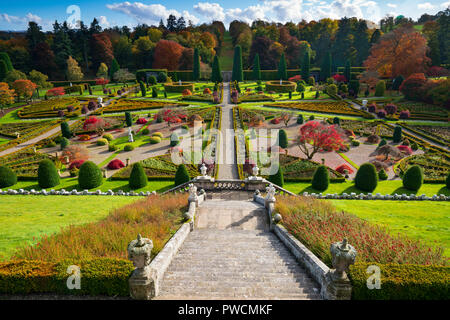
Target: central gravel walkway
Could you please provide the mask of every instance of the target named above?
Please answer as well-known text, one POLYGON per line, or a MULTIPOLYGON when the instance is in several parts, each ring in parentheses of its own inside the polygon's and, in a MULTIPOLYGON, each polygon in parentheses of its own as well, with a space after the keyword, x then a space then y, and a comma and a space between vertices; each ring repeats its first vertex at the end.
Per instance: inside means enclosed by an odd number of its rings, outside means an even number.
POLYGON ((287 300, 320 299, 319 287, 309 276, 275 234, 269 231, 269 227, 265 210, 262 206, 250 201, 236 201, 210 200, 203 203, 199 208, 198 217, 196 221, 196 229, 189 235, 164 275, 158 300, 205 300, 210 299, 219 300, 223 299, 238 300, 256 299, 273 300, 287 300))
POLYGON ((234 132, 232 106, 230 103, 230 83, 224 83, 223 103, 221 106, 222 110, 221 129, 221 136, 222 138, 219 145, 219 171, 218 178, 219 180, 226 179, 239 179, 238 169, 236 163, 236 149, 234 135, 230 134, 234 132))

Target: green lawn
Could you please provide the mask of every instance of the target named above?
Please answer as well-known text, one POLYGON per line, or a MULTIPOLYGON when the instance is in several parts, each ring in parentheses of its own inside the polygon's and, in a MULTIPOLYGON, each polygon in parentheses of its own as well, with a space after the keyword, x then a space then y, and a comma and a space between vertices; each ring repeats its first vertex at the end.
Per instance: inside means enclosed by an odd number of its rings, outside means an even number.
POLYGON ((445 247, 445 256, 450 258, 450 205, 448 202, 396 201, 366 201, 344 200, 332 200, 333 204, 339 209, 354 214, 363 219, 376 224, 387 226, 392 234, 404 233, 412 238, 421 240, 430 245, 434 246, 436 245, 445 247))
POLYGON ((0 259, 9 259, 17 247, 21 247, 28 244, 36 244, 39 238, 45 235, 49 235, 60 231, 61 228, 71 225, 78 225, 97 221, 107 216, 112 209, 117 208, 140 199, 140 197, 118 197, 84 196, 65 197, 59 196, 2 196, 0 210, 0 259))
MULTIPOLYGON (((409 195, 413 193, 419 195, 424 194, 428 196, 444 194, 445 195, 450 195, 450 190, 446 188, 444 184, 423 184, 417 193, 403 188, 401 180, 396 180, 394 181, 379 181, 376 189, 372 193, 374 194, 379 193, 383 195, 396 193, 399 194, 405 194, 409 195)), ((349 181, 342 183, 331 183, 328 189, 321 193, 325 194, 329 193, 331 194, 336 193, 340 194, 345 192, 349 194, 353 192, 357 194, 363 193, 368 194, 358 189, 354 186, 354 182, 349 181)), ((284 187, 286 189, 297 194, 301 194, 304 192, 313 193, 320 193, 320 191, 316 190, 311 187, 311 183, 289 182, 285 182, 284 187)), ((352 200, 359 203, 359 200, 352 200)))
MULTIPOLYGON (((279 93, 273 94, 268 94, 265 90, 265 81, 262 81, 261 87, 263 88, 264 94, 271 97, 277 101, 289 101, 289 93, 284 93, 280 95, 279 93)), ((258 87, 257 82, 243 82, 240 86, 243 93, 244 94, 246 88, 252 89, 252 92, 255 92, 256 87, 258 87)), ((303 98, 307 100, 309 99, 315 100, 316 91, 310 91, 314 88, 311 86, 306 86, 306 90, 304 93, 305 98, 303 98)), ((292 96, 292 100, 301 100, 301 93, 297 92, 293 92, 292 96)), ((321 92, 318 100, 332 99, 328 95, 321 92)))
MULTIPOLYGON (((204 89, 209 88, 212 92, 214 88, 214 83, 212 82, 195 82, 195 88, 196 90, 192 93, 203 93, 204 89)), ((164 88, 164 84, 160 83, 155 86, 157 88, 158 94, 158 98, 153 98, 160 100, 165 98, 164 93, 165 89, 164 88)), ((182 97, 182 93, 167 93, 167 99, 173 100, 177 100, 182 97)), ((152 87, 150 87, 146 90, 146 94, 145 98, 152 98, 152 87)), ((138 97, 142 97, 142 95, 138 93, 138 97)))
MULTIPOLYGON (((104 181, 104 182, 100 187, 92 189, 91 191, 101 190, 104 192, 111 190, 115 192, 121 190, 125 192, 131 191, 128 185, 128 181, 116 180, 113 181, 108 179, 104 181)), ((163 192, 172 188, 174 183, 173 181, 149 181, 147 187, 133 191, 138 192, 145 191, 150 191, 163 192)), ((79 191, 83 191, 78 187, 78 178, 64 178, 59 185, 53 188, 48 188, 47 191, 51 189, 58 190, 64 189, 67 191, 71 191, 75 189, 79 191)), ((39 186, 37 181, 20 181, 15 185, 6 189, 20 189, 29 190, 33 189, 38 191, 42 189, 39 186)))
POLYGON ((11 140, 8 139, 0 138, 0 145, 2 145, 7 143, 11 140))
POLYGON ((224 36, 224 40, 219 59, 220 65, 222 70, 225 71, 232 71, 233 63, 234 50, 232 42, 232 39, 228 31, 227 31, 224 36))

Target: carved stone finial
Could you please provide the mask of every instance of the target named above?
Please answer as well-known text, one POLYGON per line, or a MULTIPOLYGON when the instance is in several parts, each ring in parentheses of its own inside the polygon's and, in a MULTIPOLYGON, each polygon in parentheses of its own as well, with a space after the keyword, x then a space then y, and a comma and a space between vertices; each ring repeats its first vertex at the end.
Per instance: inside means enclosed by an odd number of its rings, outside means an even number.
POLYGON ((130 294, 133 299, 140 300, 149 300, 155 296, 155 282, 149 267, 151 260, 151 252, 153 248, 153 244, 151 240, 143 237, 138 233, 137 239, 130 242, 127 249, 128 257, 136 268, 129 280, 130 294))
POLYGON ((198 201, 197 188, 194 184, 190 183, 188 187, 189 187, 189 196, 188 200, 189 202, 198 201))
POLYGON ((204 163, 203 163, 200 169, 201 174, 204 178, 206 176, 207 172, 207 168, 204 163))
POLYGON ((348 270, 350 265, 354 264, 357 254, 357 252, 353 246, 349 245, 347 240, 345 237, 341 242, 337 242, 332 244, 330 249, 332 257, 332 263, 335 270, 334 274, 335 278, 340 279, 346 279, 348 270))
POLYGON ((257 165, 255 165, 252 169, 253 176, 256 177, 257 177, 259 173, 259 169, 257 165))
POLYGON ((265 200, 268 202, 275 202, 276 200, 275 198, 276 190, 273 184, 270 184, 266 189, 267 194, 265 200))
POLYGON ((153 244, 151 240, 143 237, 138 233, 137 239, 130 242, 127 249, 128 255, 129 260, 131 260, 137 269, 144 269, 150 264, 151 258, 151 252, 153 248, 153 244))

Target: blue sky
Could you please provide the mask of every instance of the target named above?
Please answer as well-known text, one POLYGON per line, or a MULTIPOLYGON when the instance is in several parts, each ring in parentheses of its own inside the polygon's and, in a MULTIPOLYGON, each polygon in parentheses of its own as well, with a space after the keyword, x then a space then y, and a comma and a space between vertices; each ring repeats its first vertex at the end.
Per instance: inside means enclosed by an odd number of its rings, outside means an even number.
POLYGON ((325 17, 336 18, 354 16, 377 22, 387 14, 395 16, 401 14, 416 19, 423 13, 433 14, 450 6, 450 0, 283 0, 241 0, 213 1, 174 0, 170 1, 116 1, 94 0, 43 0, 35 1, 16 0, 12 1, 3 1, 0 10, 0 30, 25 30, 29 20, 38 22, 45 30, 49 30, 54 20, 74 22, 79 15, 84 22, 91 22, 94 17, 99 19, 103 27, 127 25, 131 27, 140 23, 157 24, 161 18, 165 21, 169 14, 182 15, 195 24, 205 22, 209 22, 214 19, 223 21, 227 24, 233 20, 253 21, 258 18, 271 21, 281 22, 307 20, 318 20, 325 17))

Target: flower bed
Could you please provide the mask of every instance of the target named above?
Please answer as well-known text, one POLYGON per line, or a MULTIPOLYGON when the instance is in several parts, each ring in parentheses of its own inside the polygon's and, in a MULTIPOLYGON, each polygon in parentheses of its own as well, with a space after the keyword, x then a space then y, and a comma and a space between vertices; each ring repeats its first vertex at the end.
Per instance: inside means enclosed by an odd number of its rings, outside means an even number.
POLYGON ((415 125, 411 125, 404 123, 400 123, 401 126, 414 132, 417 134, 424 136, 424 137, 440 144, 445 144, 450 147, 450 126, 437 126, 415 125))
POLYGON ((34 153, 32 146, 27 148, 11 154, 4 156, 0 158, 0 166, 5 166, 11 168, 17 175, 19 179, 28 179, 37 178, 37 173, 39 162, 45 159, 49 159, 49 156, 47 154, 39 153, 34 153))
POLYGON ((358 116, 365 117, 369 118, 368 114, 360 110, 355 109, 351 107, 349 103, 344 101, 324 101, 322 102, 301 102, 279 103, 267 104, 263 106, 269 107, 286 108, 299 110, 316 112, 323 113, 330 113, 348 115, 358 116))
MULTIPOLYGON (((349 120, 341 119, 339 125, 342 129, 347 130, 352 130, 355 134, 367 136, 374 135, 378 135, 378 136, 391 139, 393 135, 393 128, 384 126, 382 122, 376 121, 371 122, 365 121, 349 120)), ((332 124, 332 119, 327 120, 332 124)))
POLYGON ((256 93, 247 93, 249 94, 245 94, 239 97, 238 102, 241 103, 261 102, 265 102, 269 101, 273 102, 276 100, 269 96, 264 94, 256 93))
POLYGON ((419 155, 415 155, 402 159, 395 168, 398 175, 402 176, 410 166, 415 165, 419 165, 423 169, 424 175, 424 179, 431 180, 445 181, 447 175, 450 170, 450 158, 447 154, 436 152, 429 152, 419 155))
POLYGON ((196 91, 195 90, 195 85, 194 83, 186 82, 182 82, 180 86, 179 82, 174 82, 172 83, 168 83, 164 84, 164 88, 167 93, 181 93, 185 90, 189 90, 192 92, 196 91))
POLYGON ((151 109, 160 109, 166 107, 171 107, 188 106, 188 104, 174 103, 170 103, 162 101, 143 101, 137 100, 121 99, 103 108, 102 111, 104 113, 112 113, 128 111, 144 110, 151 109))
POLYGON ((269 81, 267 82, 266 83, 266 91, 273 91, 278 93, 282 93, 295 92, 297 85, 295 82, 287 81, 282 81, 281 85, 279 81, 269 81))
POLYGON ((61 117, 60 111, 63 111, 65 116, 68 117, 77 116, 81 114, 81 105, 78 99, 74 98, 59 98, 55 99, 47 100, 32 104, 27 106, 17 112, 18 117, 22 119, 50 118, 55 117, 61 117), (69 112, 68 110, 74 110, 69 112))

